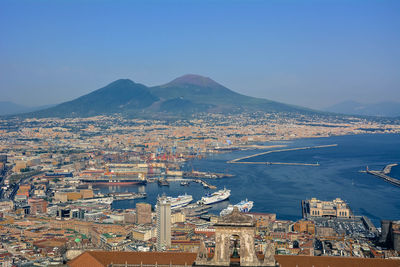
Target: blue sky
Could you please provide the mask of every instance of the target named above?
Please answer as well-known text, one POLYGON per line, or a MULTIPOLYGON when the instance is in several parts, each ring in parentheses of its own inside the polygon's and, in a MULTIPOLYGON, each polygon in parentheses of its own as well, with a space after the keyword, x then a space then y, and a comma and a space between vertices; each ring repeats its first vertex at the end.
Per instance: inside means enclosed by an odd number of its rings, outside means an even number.
POLYGON ((151 86, 165 83, 183 74, 192 73, 207 76, 240 93, 315 108, 325 107, 349 99, 363 102, 400 101, 400 1, 332 1, 328 0, 312 1, 258 1, 250 0, 238 1, 208 0, 156 1, 127 1, 21 0, 0 0, 0 101, 9 101, 32 106, 63 102, 97 89, 119 78, 127 78, 151 86))

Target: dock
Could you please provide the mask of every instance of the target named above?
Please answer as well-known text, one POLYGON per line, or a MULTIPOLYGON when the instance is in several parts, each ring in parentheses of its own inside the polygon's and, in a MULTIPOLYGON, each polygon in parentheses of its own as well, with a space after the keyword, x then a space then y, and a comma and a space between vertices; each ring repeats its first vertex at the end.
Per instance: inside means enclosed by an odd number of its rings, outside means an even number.
POLYGON ((205 181, 199 179, 195 179, 197 180, 193 180, 195 181, 193 182, 200 183, 204 186, 203 187, 211 189, 217 189, 217 187, 208 183, 205 181))
POLYGON ((381 171, 379 171, 369 170, 367 166, 365 173, 371 174, 382 179, 387 182, 393 185, 398 186, 400 187, 400 180, 389 176, 386 174, 389 174, 391 170, 391 168, 398 165, 399 164, 389 164, 381 171))
POLYGON ((217 187, 203 180, 199 179, 195 179, 179 178, 167 178, 166 181, 171 182, 180 182, 184 181, 191 182, 199 183, 203 185, 203 187, 211 189, 217 189, 217 187))
POLYGON ((269 165, 284 165, 301 166, 318 166, 321 164, 317 163, 304 163, 286 162, 232 162, 230 163, 241 164, 252 164, 269 165))
POLYGON ((293 162, 295 163, 285 162, 242 162, 242 160, 244 160, 263 155, 274 153, 292 151, 303 150, 321 148, 334 147, 338 145, 339 144, 331 144, 329 145, 311 146, 295 148, 283 149, 268 151, 255 154, 238 158, 233 160, 227 161, 227 163, 244 164, 255 164, 276 165, 287 165, 308 166, 319 166, 319 163, 314 163, 316 164, 310 163, 299 163, 293 162))
POLYGON ((193 171, 189 172, 184 172, 183 176, 185 177, 196 178, 208 178, 212 179, 221 178, 232 177, 235 175, 224 173, 220 173, 206 172, 196 171, 193 171))
POLYGON ((274 148, 287 147, 287 145, 262 145, 253 144, 249 145, 243 145, 237 146, 242 149, 244 148, 245 149, 267 149, 274 148))

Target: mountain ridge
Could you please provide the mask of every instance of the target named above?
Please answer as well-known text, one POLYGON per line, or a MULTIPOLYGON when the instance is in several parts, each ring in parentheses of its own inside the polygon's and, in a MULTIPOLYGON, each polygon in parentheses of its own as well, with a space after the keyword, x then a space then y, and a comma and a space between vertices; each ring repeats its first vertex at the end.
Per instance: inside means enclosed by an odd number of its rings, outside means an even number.
POLYGON ((18 104, 10 101, 0 101, 0 116, 16 114, 23 113, 31 112, 39 110, 48 108, 54 106, 54 105, 31 106, 27 106, 18 104))
POLYGON ((366 116, 389 117, 400 117, 400 103, 392 101, 379 102, 366 104, 351 100, 347 100, 336 104, 324 109, 325 111, 339 113, 344 114, 359 115, 366 116))
POLYGON ((252 112, 262 111, 267 112, 286 112, 317 113, 317 111, 302 107, 282 103, 266 99, 247 96, 236 92, 207 77, 193 74, 186 74, 175 79, 165 84, 151 87, 135 82, 129 79, 118 79, 101 88, 67 102, 62 103, 53 107, 34 112, 24 114, 25 117, 86 117, 100 115, 120 114, 124 116, 135 117, 152 117, 157 118, 170 117, 189 117, 197 113, 229 113, 252 112))

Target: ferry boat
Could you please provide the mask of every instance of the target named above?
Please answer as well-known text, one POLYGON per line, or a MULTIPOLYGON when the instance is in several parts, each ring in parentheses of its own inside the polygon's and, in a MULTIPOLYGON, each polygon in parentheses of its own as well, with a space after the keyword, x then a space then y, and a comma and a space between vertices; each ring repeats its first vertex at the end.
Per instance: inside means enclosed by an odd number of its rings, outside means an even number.
POLYGON ((94 203, 107 204, 111 205, 114 199, 113 197, 108 196, 106 197, 97 197, 85 199, 81 199, 77 200, 77 202, 84 203, 94 203))
POLYGON ((128 192, 126 193, 110 193, 109 196, 111 196, 115 199, 113 200, 132 200, 136 199, 145 198, 147 197, 147 193, 143 192, 143 193, 128 192))
POLYGON ((243 200, 238 203, 234 205, 230 205, 226 208, 224 209, 220 212, 220 216, 224 216, 229 214, 232 213, 234 207, 236 207, 238 208, 240 212, 249 212, 252 208, 254 203, 253 201, 249 201, 246 199, 247 200, 243 200))
POLYGON ((181 208, 188 205, 193 199, 192 195, 188 195, 185 193, 184 195, 180 195, 177 197, 173 197, 167 196, 165 200, 171 204, 171 210, 181 208))
POLYGON ((207 195, 201 198, 202 199, 198 201, 199 204, 204 205, 208 205, 220 202, 225 200, 229 198, 231 190, 224 188, 224 189, 217 191, 211 194, 207 194, 207 195))

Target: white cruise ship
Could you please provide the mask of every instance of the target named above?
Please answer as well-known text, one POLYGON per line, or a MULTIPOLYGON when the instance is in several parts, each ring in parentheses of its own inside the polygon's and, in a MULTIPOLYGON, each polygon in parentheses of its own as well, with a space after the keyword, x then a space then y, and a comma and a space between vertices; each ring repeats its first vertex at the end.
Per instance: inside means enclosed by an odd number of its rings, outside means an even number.
POLYGON ((81 199, 77 200, 77 202, 86 203, 95 203, 108 204, 112 204, 113 200, 114 200, 113 197, 112 197, 106 196, 108 197, 97 197, 85 199, 81 199))
POLYGON ((186 195, 181 195, 177 197, 167 197, 167 201, 170 202, 171 206, 171 210, 180 208, 185 206, 189 204, 193 199, 192 195, 190 195, 184 194, 186 195))
POLYGON ((200 201, 197 203, 204 205, 208 205, 223 201, 229 198, 231 190, 225 188, 223 189, 218 191, 211 194, 207 194, 206 196, 202 197, 200 201))
POLYGON ((220 212, 220 216, 224 216, 229 214, 232 213, 234 207, 238 207, 239 211, 242 212, 249 212, 252 208, 254 203, 253 201, 249 201, 246 199, 247 200, 242 200, 242 201, 234 205, 230 205, 226 208, 224 209, 220 212))

